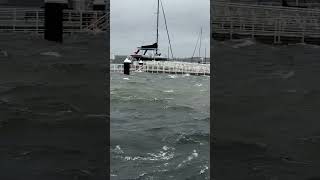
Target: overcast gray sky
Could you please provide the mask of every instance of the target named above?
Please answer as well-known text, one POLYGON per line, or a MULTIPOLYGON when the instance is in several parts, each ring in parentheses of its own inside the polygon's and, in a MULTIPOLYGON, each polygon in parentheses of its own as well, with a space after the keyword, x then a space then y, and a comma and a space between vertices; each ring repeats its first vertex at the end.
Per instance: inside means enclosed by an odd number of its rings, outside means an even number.
MULTIPOLYGON (((138 46, 151 44, 156 41, 156 20, 157 0, 111 0, 110 8, 111 14, 110 18, 111 24, 110 28, 111 32, 111 55, 127 55, 135 51, 138 46)), ((210 0, 162 0, 164 7, 173 50, 174 57, 191 57, 198 37, 200 32, 200 27, 203 27, 202 46, 202 56, 204 56, 205 47, 207 58, 210 53, 210 22, 210 0)), ((160 5, 159 40, 159 45, 160 51, 163 55, 167 55, 168 46, 168 42, 162 11, 160 5)))

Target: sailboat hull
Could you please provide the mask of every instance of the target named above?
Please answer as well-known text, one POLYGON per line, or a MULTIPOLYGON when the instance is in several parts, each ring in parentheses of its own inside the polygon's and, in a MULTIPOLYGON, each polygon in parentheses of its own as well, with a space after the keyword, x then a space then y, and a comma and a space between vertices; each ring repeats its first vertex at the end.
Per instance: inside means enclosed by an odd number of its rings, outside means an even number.
POLYGON ((159 56, 153 56, 137 55, 132 55, 130 56, 137 60, 148 61, 154 61, 152 60, 159 61, 165 61, 169 60, 165 57, 159 56))

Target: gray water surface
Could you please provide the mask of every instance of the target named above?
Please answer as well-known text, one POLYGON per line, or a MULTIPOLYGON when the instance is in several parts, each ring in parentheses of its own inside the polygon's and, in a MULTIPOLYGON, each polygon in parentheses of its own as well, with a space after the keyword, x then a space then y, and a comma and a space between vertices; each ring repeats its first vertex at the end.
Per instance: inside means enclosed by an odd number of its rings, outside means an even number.
POLYGON ((111 97, 111 179, 204 179, 208 179, 209 155, 209 112, 210 108, 209 101, 209 83, 210 77, 206 76, 194 76, 142 73, 134 73, 129 76, 126 76, 119 73, 111 73, 111 87, 110 91, 111 97))

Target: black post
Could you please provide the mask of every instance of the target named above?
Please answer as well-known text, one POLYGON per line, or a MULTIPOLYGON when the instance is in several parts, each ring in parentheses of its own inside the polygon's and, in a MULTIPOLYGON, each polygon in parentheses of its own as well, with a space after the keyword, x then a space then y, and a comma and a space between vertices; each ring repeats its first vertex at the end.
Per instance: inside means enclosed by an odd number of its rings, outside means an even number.
POLYGON ((124 74, 129 75, 130 75, 130 69, 131 61, 129 59, 125 59, 127 60, 124 60, 124 74))
POLYGON ((60 42, 62 43, 63 39, 63 10, 67 5, 67 4, 55 1, 49 1, 49 0, 45 2, 45 29, 44 38, 49 41, 53 41, 60 42))

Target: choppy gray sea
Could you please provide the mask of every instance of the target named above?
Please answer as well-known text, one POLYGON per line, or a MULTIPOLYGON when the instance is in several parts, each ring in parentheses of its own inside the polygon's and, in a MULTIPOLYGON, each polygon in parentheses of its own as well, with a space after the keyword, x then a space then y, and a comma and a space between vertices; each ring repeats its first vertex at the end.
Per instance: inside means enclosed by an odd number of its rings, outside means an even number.
POLYGON ((210 62, 214 68, 214 75, 212 94, 214 99, 211 103, 214 111, 211 115, 213 128, 211 132, 212 137, 213 165, 211 171, 215 179, 222 180, 228 180, 232 179, 243 180, 312 180, 320 179, 319 169, 320 165, 320 157, 319 153, 320 143, 320 124, 319 120, 320 114, 320 86, 318 82, 320 75, 320 46, 305 44, 274 45, 264 44, 247 39, 221 42, 214 42, 211 51, 214 62, 210 62))
POLYGON ((111 81, 110 86, 111 102, 111 179, 209 179, 209 117, 210 105, 209 96, 210 76, 197 76, 142 73, 134 73, 129 76, 118 73, 111 73, 111 81))

